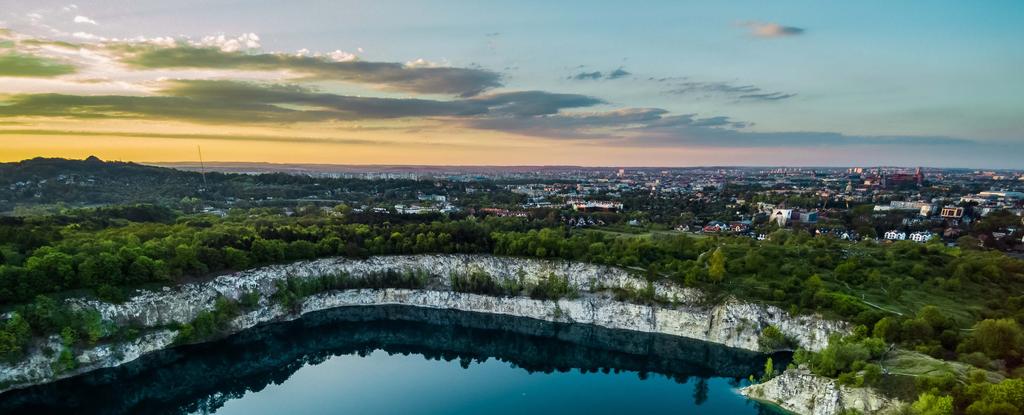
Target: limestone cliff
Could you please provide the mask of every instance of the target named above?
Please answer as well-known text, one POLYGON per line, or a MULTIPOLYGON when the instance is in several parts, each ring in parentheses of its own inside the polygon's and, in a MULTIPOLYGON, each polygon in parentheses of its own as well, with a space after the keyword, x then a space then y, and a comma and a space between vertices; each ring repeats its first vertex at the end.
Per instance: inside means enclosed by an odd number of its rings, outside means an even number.
POLYGON ((639 289, 646 286, 646 281, 618 268, 581 263, 476 255, 421 255, 376 257, 364 260, 333 258, 271 266, 219 276, 209 281, 138 293, 123 304, 111 304, 89 299, 68 299, 74 307, 97 309, 104 319, 119 324, 135 324, 152 329, 135 341, 124 344, 107 344, 77 353, 78 368, 62 373, 53 373, 52 364, 56 358, 57 338, 50 339, 17 364, 0 364, 0 390, 42 383, 104 367, 116 366, 135 359, 146 353, 172 345, 175 332, 165 327, 192 321, 201 311, 210 310, 218 297, 238 298, 245 293, 260 293, 260 307, 236 318, 232 323, 233 333, 267 322, 292 319, 309 312, 347 306, 400 305, 479 312, 524 317, 542 320, 590 324, 603 327, 680 336, 748 350, 758 350, 758 337, 764 326, 773 325, 807 349, 818 350, 826 346, 829 334, 846 331, 847 325, 810 316, 792 316, 777 307, 729 301, 713 306, 704 305, 701 291, 656 283, 655 290, 659 297, 671 300, 671 305, 653 306, 619 302, 601 293, 601 289, 613 287, 639 289), (389 270, 425 270, 433 276, 426 290, 372 289, 324 292, 305 299, 298 314, 270 302, 277 281, 287 278, 311 278, 344 271, 353 277, 389 270), (449 291, 449 274, 474 269, 481 270, 498 279, 521 278, 529 282, 550 274, 565 276, 581 295, 576 298, 547 301, 521 297, 498 297, 449 291))
POLYGON ((898 400, 884 396, 871 388, 858 388, 839 385, 832 379, 816 375, 805 369, 789 369, 780 375, 764 383, 752 385, 741 389, 740 393, 750 398, 775 404, 787 410, 805 415, 836 415, 845 410, 855 410, 865 414, 883 414, 895 412, 903 403, 898 400))

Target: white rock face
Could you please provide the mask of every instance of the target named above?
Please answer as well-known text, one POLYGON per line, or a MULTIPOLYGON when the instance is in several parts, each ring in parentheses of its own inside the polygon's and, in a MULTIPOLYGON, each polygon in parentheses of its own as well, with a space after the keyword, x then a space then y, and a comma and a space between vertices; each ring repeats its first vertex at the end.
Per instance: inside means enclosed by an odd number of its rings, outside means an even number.
POLYGON ((835 380, 815 375, 806 369, 791 369, 765 383, 748 386, 740 390, 741 394, 750 398, 775 404, 789 411, 807 415, 835 415, 846 409, 854 409, 866 414, 883 414, 893 412, 903 405, 902 401, 886 397, 869 388, 857 388, 836 385, 835 380))
MULTIPOLYGON (((246 293, 259 292, 260 307, 231 321, 235 332, 263 323, 297 318, 301 314, 338 307, 389 304, 490 313, 552 321, 585 323, 604 327, 681 336, 756 351, 760 332, 772 324, 807 349, 818 350, 826 346, 829 335, 847 331, 847 324, 806 316, 792 316, 776 307, 730 301, 711 307, 703 305, 701 291, 659 283, 654 286, 657 295, 673 300, 674 306, 651 306, 620 302, 589 292, 596 287, 641 289, 647 286, 646 281, 618 268, 581 263, 476 255, 378 256, 364 260, 333 258, 271 266, 220 276, 210 281, 139 293, 123 304, 109 304, 95 300, 73 299, 68 301, 75 307, 97 309, 104 319, 120 324, 132 323, 155 328, 192 321, 200 312, 212 309, 216 299, 222 296, 235 299, 246 293), (298 315, 270 302, 270 297, 276 290, 275 282, 291 277, 310 278, 341 272, 357 277, 387 270, 427 270, 433 277, 427 290, 373 289, 324 292, 305 299, 298 315), (529 282, 551 274, 567 277, 570 284, 581 294, 578 298, 546 301, 522 297, 497 297, 448 291, 450 274, 476 269, 483 271, 498 279, 522 278, 529 282)), ((57 378, 124 363, 151 351, 169 347, 176 333, 162 328, 128 345, 104 345, 79 353, 79 369, 55 376, 50 367, 56 356, 46 356, 40 347, 21 363, 11 366, 0 364, 0 390, 51 381, 57 378)))
POLYGON ((0 382, 2 382, 1 392, 16 388, 57 380, 100 368, 113 367, 130 362, 148 353, 164 349, 172 345, 176 332, 171 330, 155 330, 142 335, 134 341, 116 344, 107 344, 88 349, 76 356, 77 369, 55 374, 53 366, 62 348, 60 336, 52 336, 24 359, 16 364, 0 364, 0 382), (49 348, 50 354, 43 351, 49 348))

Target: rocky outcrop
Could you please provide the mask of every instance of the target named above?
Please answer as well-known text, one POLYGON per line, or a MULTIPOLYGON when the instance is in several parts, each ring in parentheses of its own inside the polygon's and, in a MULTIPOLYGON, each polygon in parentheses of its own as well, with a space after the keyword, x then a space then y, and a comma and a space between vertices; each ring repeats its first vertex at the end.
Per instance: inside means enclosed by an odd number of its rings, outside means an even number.
POLYGON ((218 297, 237 299, 247 293, 259 293, 259 306, 231 321, 233 332, 241 331, 263 323, 293 319, 310 312, 348 306, 397 305, 456 310, 524 317, 548 321, 584 323, 603 327, 679 336, 722 344, 731 347, 757 351, 760 332, 770 324, 805 348, 817 351, 826 346, 829 335, 847 330, 845 324, 807 316, 793 316, 775 307, 732 301, 712 306, 705 305, 700 291, 666 284, 654 284, 656 296, 670 301, 665 305, 650 306, 616 301, 601 291, 608 288, 642 289, 648 285, 645 281, 619 268, 580 263, 477 255, 422 255, 377 257, 364 260, 332 258, 266 267, 219 276, 209 281, 138 293, 125 303, 111 304, 89 299, 69 299, 73 307, 97 309, 104 319, 119 324, 131 324, 155 329, 132 343, 101 346, 77 353, 78 368, 58 374, 51 369, 57 344, 42 345, 26 359, 14 365, 0 364, 0 381, 5 389, 45 382, 103 367, 116 366, 148 352, 168 347, 173 341, 174 331, 165 328, 193 320, 200 312, 211 309, 218 297), (311 278, 343 272, 355 278, 390 270, 419 270, 431 275, 427 290, 369 289, 325 292, 305 298, 297 314, 270 301, 277 282, 287 278, 311 278), (530 282, 551 274, 564 276, 580 294, 577 298, 549 301, 520 297, 496 297, 450 291, 449 274, 479 269, 500 280, 517 279, 530 282))
POLYGON ((836 415, 845 410, 856 410, 866 414, 885 414, 895 412, 904 402, 885 396, 870 388, 860 388, 838 385, 835 380, 813 374, 808 369, 789 369, 780 375, 764 383, 751 385, 741 389, 740 393, 750 398, 774 404, 793 412, 806 415, 836 415))

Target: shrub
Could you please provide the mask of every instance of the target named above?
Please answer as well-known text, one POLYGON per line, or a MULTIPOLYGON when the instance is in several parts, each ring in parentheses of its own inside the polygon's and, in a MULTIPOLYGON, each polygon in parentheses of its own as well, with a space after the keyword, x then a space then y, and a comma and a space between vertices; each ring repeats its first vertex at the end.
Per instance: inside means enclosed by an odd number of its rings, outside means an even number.
POLYGON ((207 340, 222 335, 227 328, 232 320, 240 314, 238 303, 225 297, 220 297, 215 302, 213 310, 209 310, 201 312, 194 318, 192 322, 183 324, 178 327, 178 334, 175 340, 178 343, 189 343, 207 340))
POLYGON ((517 293, 522 289, 516 290, 517 286, 514 284, 504 284, 500 283, 489 274, 481 270, 474 270, 467 273, 453 273, 450 277, 452 290, 457 292, 472 293, 496 296, 519 294, 517 293))
POLYGON ((911 405, 911 409, 915 415, 953 415, 953 398, 950 396, 939 396, 928 393, 924 393, 919 396, 917 401, 911 405))
MULTIPOLYGON (((864 369, 868 362, 879 358, 886 350, 884 342, 880 339, 855 334, 847 337, 834 336, 830 338, 829 345, 824 349, 816 353, 800 350, 794 355, 794 359, 801 363, 807 363, 814 373, 828 377, 836 378, 845 373, 854 373, 864 369)), ((856 383, 855 378, 851 375, 846 378, 856 383)))
POLYGON ((792 350, 797 346, 797 342, 792 338, 784 334, 777 327, 770 325, 763 329, 758 339, 759 349, 764 352, 769 352, 781 350, 792 350))
POLYGON ((567 278, 558 276, 550 273, 547 277, 541 278, 539 282, 531 288, 529 294, 531 298, 542 300, 555 300, 566 297, 575 297, 577 294, 574 289, 570 286, 567 278))

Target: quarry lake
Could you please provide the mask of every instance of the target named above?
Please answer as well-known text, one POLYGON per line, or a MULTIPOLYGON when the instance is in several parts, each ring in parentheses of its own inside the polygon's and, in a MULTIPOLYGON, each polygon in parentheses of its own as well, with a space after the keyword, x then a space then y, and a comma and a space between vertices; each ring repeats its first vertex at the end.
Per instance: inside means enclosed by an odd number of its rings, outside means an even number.
MULTIPOLYGON (((125 365, 0 395, 0 413, 151 414, 217 413, 222 414, 560 414, 578 413, 599 414, 643 413, 654 414, 777 414, 778 410, 744 398, 735 391, 750 374, 759 375, 768 356, 704 342, 668 336, 503 316, 400 306, 344 307, 311 314, 297 320, 261 326, 215 342, 175 348, 151 354, 125 365)), ((776 366, 785 364, 785 356, 774 356, 776 366)))

